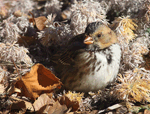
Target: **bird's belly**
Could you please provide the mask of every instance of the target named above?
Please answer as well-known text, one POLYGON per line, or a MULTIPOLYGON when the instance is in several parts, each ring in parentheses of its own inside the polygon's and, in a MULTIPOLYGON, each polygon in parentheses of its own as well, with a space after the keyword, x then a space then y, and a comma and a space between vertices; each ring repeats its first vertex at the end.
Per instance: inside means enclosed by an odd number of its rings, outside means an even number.
MULTIPOLYGON (((79 91, 96 91, 105 87, 116 78, 118 71, 119 68, 119 64, 115 62, 112 62, 114 63, 108 65, 107 63, 103 62, 99 67, 95 68, 94 73, 90 71, 94 70, 92 69, 90 69, 89 72, 87 71, 88 74, 86 75, 87 76, 83 75, 81 80, 80 81, 76 83, 76 82, 73 84, 77 85, 75 84, 79 83, 77 84, 81 86, 76 86, 74 89, 74 90, 79 91), (100 66, 100 70, 99 68, 100 66)), ((78 71, 81 72, 83 71, 78 71)))
POLYGON ((67 89, 78 91, 86 91, 84 92, 92 91, 96 91, 103 88, 107 86, 109 82, 111 82, 114 80, 118 73, 120 61, 121 52, 120 50, 117 52, 112 54, 112 59, 110 63, 109 63, 108 59, 105 54, 101 53, 92 53, 94 54, 88 53, 82 53, 82 55, 78 55, 82 58, 78 57, 78 60, 75 61, 77 61, 73 67, 67 68, 66 74, 65 74, 67 78, 63 79, 64 84, 67 89))

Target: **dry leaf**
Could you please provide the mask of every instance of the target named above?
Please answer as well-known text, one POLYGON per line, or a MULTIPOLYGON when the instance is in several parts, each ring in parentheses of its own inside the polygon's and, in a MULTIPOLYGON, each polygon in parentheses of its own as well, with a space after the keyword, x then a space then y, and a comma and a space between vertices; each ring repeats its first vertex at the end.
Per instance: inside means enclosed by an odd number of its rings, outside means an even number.
POLYGON ((37 30, 43 30, 45 28, 45 24, 44 24, 47 19, 45 16, 41 16, 37 18, 35 18, 36 27, 39 29, 37 30))
POLYGON ((33 112, 34 111, 34 107, 33 107, 32 103, 29 102, 22 99, 21 99, 14 97, 11 96, 10 98, 12 102, 11 108, 10 106, 11 111, 15 110, 19 110, 17 111, 21 110, 21 112, 26 112, 24 111, 29 110, 33 112))
POLYGON ((33 111, 34 111, 34 107, 33 107, 32 103, 29 102, 22 99, 21 99, 14 97, 11 96, 10 98, 12 102, 13 102, 11 106, 11 110, 22 110, 22 108, 25 112, 28 108, 28 110, 33 111))
POLYGON ((26 110, 26 106, 24 101, 21 101, 13 103, 11 107, 11 111, 16 110, 23 110, 24 114, 26 110))
POLYGON ((43 106, 36 114, 47 114, 45 113, 50 114, 64 114, 67 110, 67 109, 66 105, 61 105, 57 100, 56 102, 51 105, 51 104, 43 106))
POLYGON ((64 114, 64 113, 67 109, 66 105, 61 105, 57 100, 53 105, 48 111, 48 114, 64 114))
POLYGON ((68 109, 71 108, 72 110, 70 111, 76 111, 79 107, 79 102, 77 101, 71 101, 68 97, 64 95, 64 96, 61 97, 59 101, 61 105, 66 105, 68 109))
POLYGON ((47 19, 45 16, 41 16, 36 18, 34 18, 34 16, 30 11, 30 14, 32 14, 32 18, 29 19, 29 22, 32 22, 34 26, 35 25, 38 29, 39 30, 43 30, 45 28, 45 24, 44 24, 47 19))
POLYGON ((35 109, 36 112, 37 110, 37 114, 41 114, 45 113, 52 114, 64 114, 64 113, 67 109, 66 105, 62 105, 57 101, 56 101, 51 97, 53 96, 49 96, 46 94, 42 94, 34 103, 33 105, 35 109))
POLYGON ((4 86, 3 84, 0 84, 0 94, 1 94, 5 91, 4 86))
POLYGON ((21 89, 21 93, 18 95, 25 96, 31 98, 31 100, 35 100, 40 95, 43 93, 48 93, 53 92, 54 89, 58 88, 60 89, 62 84, 56 76, 55 78, 55 76, 51 71, 46 68, 41 64, 36 64, 31 68, 30 72, 27 73, 18 80, 15 85, 16 88, 20 88, 21 89))
POLYGON ((51 106, 53 105, 50 104, 46 104, 48 105, 45 105, 39 109, 36 113, 37 114, 47 114, 50 107, 51 106))
POLYGON ((47 94, 43 94, 39 96, 37 100, 33 103, 33 105, 35 109, 35 111, 41 110, 40 109, 44 106, 50 104, 52 104, 56 101, 52 98, 50 98, 47 94))
POLYGON ((64 114, 65 111, 66 113, 67 109, 70 113, 70 109, 72 111, 76 111, 79 107, 79 102, 74 100, 75 101, 72 101, 66 96, 65 95, 59 98, 60 99, 55 99, 55 100, 52 98, 53 97, 46 94, 42 94, 34 103, 33 105, 35 108, 35 112, 36 110, 38 114, 45 113, 51 114, 53 113, 60 114, 64 114))

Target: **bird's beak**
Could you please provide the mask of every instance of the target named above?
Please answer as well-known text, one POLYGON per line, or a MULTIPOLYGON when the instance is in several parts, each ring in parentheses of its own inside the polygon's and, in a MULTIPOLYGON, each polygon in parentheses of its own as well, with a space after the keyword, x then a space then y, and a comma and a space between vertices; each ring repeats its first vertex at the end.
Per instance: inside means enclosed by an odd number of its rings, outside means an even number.
POLYGON ((90 45, 88 44, 93 44, 93 38, 89 36, 87 36, 84 40, 84 44, 90 45))

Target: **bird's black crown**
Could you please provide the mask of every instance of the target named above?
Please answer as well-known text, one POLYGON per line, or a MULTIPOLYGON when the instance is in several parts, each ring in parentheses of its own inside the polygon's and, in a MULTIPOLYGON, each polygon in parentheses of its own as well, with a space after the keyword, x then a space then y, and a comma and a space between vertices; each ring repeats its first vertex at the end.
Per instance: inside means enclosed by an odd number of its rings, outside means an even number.
POLYGON ((101 22, 95 22, 88 24, 88 26, 86 28, 85 33, 88 35, 94 33, 98 26, 104 24, 101 22))

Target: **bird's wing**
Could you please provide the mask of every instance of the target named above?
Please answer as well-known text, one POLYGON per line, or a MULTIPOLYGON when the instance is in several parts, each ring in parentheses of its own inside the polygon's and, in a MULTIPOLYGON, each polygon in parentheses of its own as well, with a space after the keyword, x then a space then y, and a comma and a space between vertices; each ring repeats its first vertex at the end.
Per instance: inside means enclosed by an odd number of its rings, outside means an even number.
POLYGON ((74 63, 74 59, 77 54, 77 53, 81 52, 78 50, 81 50, 85 48, 86 46, 83 42, 85 37, 84 36, 86 35, 83 34, 79 34, 81 35, 78 35, 70 40, 68 43, 67 49, 62 53, 60 54, 56 54, 55 56, 55 60, 58 59, 58 61, 56 61, 64 65, 70 65, 74 63))

